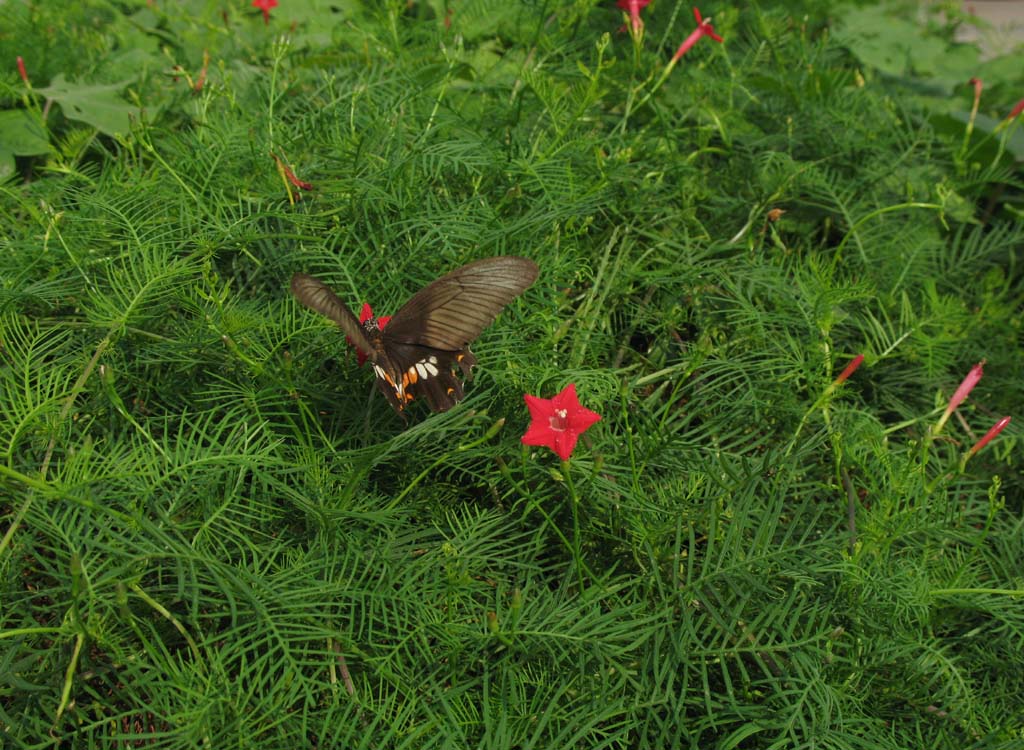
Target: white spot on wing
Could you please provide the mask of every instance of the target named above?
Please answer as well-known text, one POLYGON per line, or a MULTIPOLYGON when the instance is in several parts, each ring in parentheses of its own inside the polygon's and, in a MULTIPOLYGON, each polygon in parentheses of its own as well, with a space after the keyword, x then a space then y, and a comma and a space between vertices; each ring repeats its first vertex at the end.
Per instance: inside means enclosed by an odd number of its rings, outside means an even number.
POLYGON ((436 376, 439 371, 436 365, 436 357, 431 357, 429 361, 425 364, 416 366, 418 367, 422 366, 425 371, 431 376, 436 376))
POLYGON ((428 371, 427 367, 422 362, 418 362, 415 364, 415 368, 418 374, 421 379, 426 379, 428 376, 428 371))

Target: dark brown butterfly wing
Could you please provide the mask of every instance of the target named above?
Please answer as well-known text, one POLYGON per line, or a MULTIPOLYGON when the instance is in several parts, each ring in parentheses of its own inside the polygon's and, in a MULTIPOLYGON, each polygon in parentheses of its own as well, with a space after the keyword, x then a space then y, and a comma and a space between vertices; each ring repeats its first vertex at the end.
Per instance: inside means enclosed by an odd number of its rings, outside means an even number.
POLYGON ((524 291, 537 279, 539 269, 532 260, 514 256, 500 256, 473 262, 457 269, 431 283, 411 298, 392 318, 382 333, 386 349, 398 344, 418 345, 455 353, 460 352, 478 337, 508 303, 524 291))
POLYGON ((328 286, 316 278, 303 273, 294 273, 290 286, 293 294, 303 305, 327 317, 338 325, 357 347, 373 361, 377 360, 377 354, 359 321, 347 307, 328 286))
POLYGON ((430 347, 393 343, 386 348, 379 362, 374 364, 378 387, 396 410, 402 412, 406 404, 417 398, 425 398, 431 410, 435 412, 446 411, 463 398, 464 394, 462 380, 452 371, 457 365, 465 378, 477 360, 468 347, 456 352, 444 351, 430 347))

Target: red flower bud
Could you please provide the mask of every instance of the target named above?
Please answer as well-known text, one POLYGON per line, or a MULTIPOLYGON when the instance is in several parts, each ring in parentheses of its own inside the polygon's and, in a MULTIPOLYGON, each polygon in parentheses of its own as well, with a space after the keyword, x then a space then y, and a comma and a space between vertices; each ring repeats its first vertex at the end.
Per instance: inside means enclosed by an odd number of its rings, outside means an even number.
POLYGON ((839 376, 835 379, 834 384, 839 385, 849 378, 863 362, 864 358, 864 354, 858 354, 846 367, 839 376))
POLYGON ((938 434, 941 430, 953 412, 967 397, 980 380, 983 374, 983 367, 985 360, 972 367, 968 374, 958 387, 951 398, 943 415, 933 429, 933 434, 938 434))
POLYGON ((982 449, 1004 429, 1011 421, 1011 416, 1005 416, 996 422, 983 437, 973 445, 966 457, 968 459, 974 455, 982 449))

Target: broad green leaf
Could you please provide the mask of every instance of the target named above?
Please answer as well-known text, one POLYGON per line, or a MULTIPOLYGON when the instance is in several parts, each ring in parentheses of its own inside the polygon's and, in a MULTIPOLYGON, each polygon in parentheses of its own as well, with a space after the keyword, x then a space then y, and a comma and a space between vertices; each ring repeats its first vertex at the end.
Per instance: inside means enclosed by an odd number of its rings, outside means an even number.
POLYGON ((0 112, 0 148, 19 156, 39 155, 49 153, 50 147, 45 127, 37 116, 26 110, 19 109, 0 112))
POLYGON ((105 134, 110 135, 124 134, 130 130, 131 116, 138 117, 139 110, 121 97, 119 92, 127 85, 128 81, 112 84, 84 84, 66 81, 63 74, 57 74, 49 87, 36 90, 42 95, 51 98, 60 104, 65 115, 69 119, 83 121, 105 134))
POLYGON ((4 181, 14 173, 15 167, 14 155, 0 148, 0 182, 4 181))
POLYGON ((51 150, 44 125, 35 115, 25 110, 18 109, 0 112, 0 180, 6 179, 14 172, 15 166, 14 157, 46 154, 51 150))
POLYGON ((977 71, 979 60, 978 50, 970 45, 955 45, 933 35, 929 35, 921 25, 912 21, 890 16, 881 21, 876 7, 852 10, 844 14, 835 31, 836 39, 849 47, 850 51, 863 63, 892 76, 918 76, 940 84, 948 91, 955 85, 964 82, 977 71))

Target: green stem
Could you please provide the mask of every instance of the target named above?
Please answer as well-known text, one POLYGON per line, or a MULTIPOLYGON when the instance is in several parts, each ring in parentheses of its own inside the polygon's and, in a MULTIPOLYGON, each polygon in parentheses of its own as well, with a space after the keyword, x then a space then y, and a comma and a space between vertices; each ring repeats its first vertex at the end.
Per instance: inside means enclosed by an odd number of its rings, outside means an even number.
MULTIPOLYGON (((582 591, 583 583, 581 569, 593 581, 598 580, 596 575, 589 568, 578 551, 578 544, 570 541, 548 513, 526 488, 521 487, 519 482, 512 477, 510 471, 503 461, 499 459, 499 469, 520 492, 527 501, 527 511, 523 514, 522 519, 526 519, 526 513, 535 508, 544 518, 548 526, 561 541, 569 551, 573 553, 582 591)), ((578 543, 579 537, 578 528, 578 512, 574 499, 573 517, 574 517, 575 539, 578 543)), ((523 445, 523 462, 524 468, 527 463, 526 457, 528 449, 523 445)), ((575 492, 571 493, 575 499, 575 492)))
POLYGON ((964 594, 985 594, 1007 596, 1024 596, 1024 589, 1001 589, 978 588, 969 587, 967 588, 945 588, 933 589, 930 593, 934 596, 948 596, 964 594))
POLYGON ((54 720, 54 727, 60 719, 69 704, 76 668, 78 663, 78 659, 84 644, 84 634, 80 632, 77 636, 75 642, 74 650, 68 663, 65 673, 60 702, 58 706, 54 720))
POLYGON ((169 622, 182 636, 188 644, 194 656, 196 665, 202 665, 201 653, 197 644, 182 623, 168 610, 161 604, 150 596, 136 583, 133 583, 128 585, 134 593, 169 622))
POLYGON ((562 472, 569 492, 572 509, 573 527, 573 536, 571 548, 574 559, 579 585, 580 593, 584 591, 584 583, 583 572, 586 568, 582 558, 580 525, 579 520, 579 499, 571 475, 570 461, 567 459, 562 461, 562 472))

